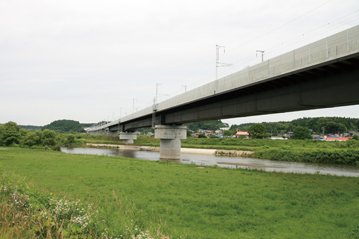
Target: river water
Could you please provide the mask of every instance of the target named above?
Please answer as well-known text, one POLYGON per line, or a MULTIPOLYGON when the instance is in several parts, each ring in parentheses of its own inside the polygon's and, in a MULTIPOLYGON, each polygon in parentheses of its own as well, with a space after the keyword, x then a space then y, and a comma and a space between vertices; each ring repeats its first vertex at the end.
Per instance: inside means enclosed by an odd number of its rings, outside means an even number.
MULTIPOLYGON (((295 173, 308 174, 318 174, 353 177, 359 177, 359 168, 346 166, 328 165, 294 162, 275 161, 271 160, 258 159, 238 157, 218 157, 214 155, 203 154, 181 153, 181 159, 177 162, 185 164, 193 164, 201 166, 216 166, 226 168, 239 168, 259 170, 270 172, 295 173)), ((61 148, 61 152, 72 154, 87 154, 96 155, 119 156, 155 161, 159 161, 159 152, 135 150, 112 149, 98 148, 61 148)))

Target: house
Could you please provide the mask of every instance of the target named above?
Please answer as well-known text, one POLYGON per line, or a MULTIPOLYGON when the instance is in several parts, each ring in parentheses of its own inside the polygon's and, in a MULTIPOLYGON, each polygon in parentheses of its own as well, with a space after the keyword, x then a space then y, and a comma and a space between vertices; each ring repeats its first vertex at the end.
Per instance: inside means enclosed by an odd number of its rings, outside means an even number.
POLYGON ((236 130, 238 131, 235 133, 235 137, 238 138, 244 138, 248 139, 249 137, 249 132, 247 131, 236 130))
POLYGON ((351 139, 351 137, 346 137, 335 135, 327 135, 329 136, 324 136, 325 141, 347 141, 351 139))

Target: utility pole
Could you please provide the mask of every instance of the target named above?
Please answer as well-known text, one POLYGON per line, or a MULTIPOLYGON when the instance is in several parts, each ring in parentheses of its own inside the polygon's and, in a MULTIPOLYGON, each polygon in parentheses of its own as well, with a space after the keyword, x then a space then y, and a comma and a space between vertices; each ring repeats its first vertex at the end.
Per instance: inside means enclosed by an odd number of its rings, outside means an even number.
POLYGON ((160 83, 156 83, 156 87, 155 100, 155 104, 159 103, 158 102, 158 98, 159 88, 160 83))
POLYGON ((266 51, 262 50, 256 50, 256 58, 258 53, 261 54, 261 62, 265 61, 264 60, 264 52, 266 51))
POLYGON ((152 127, 154 130, 155 126, 155 121, 157 108, 158 94, 159 89, 158 88, 160 84, 161 83, 156 83, 156 91, 155 96, 153 102, 153 106, 152 121, 152 127))
POLYGON ((232 65, 233 64, 224 63, 220 62, 220 49, 223 49, 223 54, 225 54, 225 46, 217 45, 216 46, 216 81, 218 78, 218 68, 221 67, 227 67, 232 65))
POLYGON ((184 92, 188 91, 187 90, 187 85, 182 85, 183 88, 184 86, 184 92))

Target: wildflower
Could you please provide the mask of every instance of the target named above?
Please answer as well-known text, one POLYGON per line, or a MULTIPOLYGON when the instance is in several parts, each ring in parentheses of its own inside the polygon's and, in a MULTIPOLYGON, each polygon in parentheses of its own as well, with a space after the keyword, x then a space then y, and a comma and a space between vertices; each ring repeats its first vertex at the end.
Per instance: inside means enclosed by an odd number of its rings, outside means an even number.
MULTIPOLYGON (((150 234, 148 231, 140 231, 139 233, 133 236, 132 235, 132 239, 154 239, 150 234)), ((139 230, 137 229, 139 228, 135 227, 136 230, 139 230)))

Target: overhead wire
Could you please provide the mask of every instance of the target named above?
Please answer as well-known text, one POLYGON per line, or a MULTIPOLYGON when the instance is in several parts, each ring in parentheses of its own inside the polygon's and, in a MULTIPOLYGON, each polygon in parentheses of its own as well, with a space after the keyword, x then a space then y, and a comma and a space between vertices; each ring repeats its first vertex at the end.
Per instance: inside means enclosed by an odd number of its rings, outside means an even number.
MULTIPOLYGON (((240 46, 241 48, 244 46, 248 45, 249 43, 253 43, 254 40, 258 41, 258 39, 261 39, 268 36, 269 35, 290 24, 297 21, 297 20, 309 15, 321 8, 330 2, 334 1, 336 0, 327 0, 323 2, 322 2, 314 7, 306 11, 305 13, 295 17, 291 19, 277 27, 275 27, 268 31, 260 34, 252 38, 248 39, 243 42, 241 42, 240 46)), ((253 57, 248 57, 244 58, 242 58, 238 61, 245 61, 252 58, 253 57)), ((234 63, 231 65, 236 65, 239 63, 234 63)))
POLYGON ((359 25, 359 19, 358 12, 359 14, 359 9, 352 13, 339 18, 335 19, 335 22, 328 22, 303 33, 293 36, 289 39, 281 42, 280 44, 276 44, 272 46, 267 50, 266 49, 267 56, 271 54, 271 57, 275 56, 275 52, 280 53, 283 48, 283 46, 289 47, 292 46, 296 48, 306 44, 309 44, 311 42, 306 42, 304 38, 309 38, 314 31, 317 35, 324 37, 330 34, 343 30, 342 27, 338 27, 333 24, 341 23, 345 23, 348 19, 352 19, 354 17, 353 16, 357 18, 356 21, 359 25))
POLYGON ((326 1, 325 1, 313 8, 312 8, 304 13, 289 20, 283 24, 277 27, 275 27, 266 32, 262 33, 259 34, 254 37, 252 37, 249 39, 248 39, 241 43, 241 47, 245 45, 253 42, 253 40, 257 40, 268 36, 269 35, 282 28, 285 26, 289 25, 289 24, 294 22, 303 17, 321 8, 330 2, 334 1, 336 0, 328 0, 326 1))
MULTIPOLYGON (((345 14, 335 18, 325 24, 322 24, 308 31, 302 32, 293 37, 291 35, 291 39, 283 41, 282 40, 280 44, 276 44, 269 48, 265 49, 266 56, 270 55, 272 57, 279 54, 285 52, 278 51, 278 49, 282 50, 284 45, 288 46, 293 45, 293 47, 297 48, 301 45, 307 44, 310 42, 304 42, 301 36, 310 36, 311 33, 316 32, 316 37, 319 30, 319 35, 322 36, 329 33, 331 34, 337 31, 343 30, 345 29, 337 29, 342 27, 337 26, 338 23, 345 23, 349 19, 355 18, 355 24, 352 23, 349 25, 354 26, 359 24, 359 17, 358 15, 359 9, 354 11, 350 11, 350 13, 345 13, 345 14), (325 31, 321 31, 322 28, 325 31)), ((243 57, 232 64, 236 66, 241 66, 242 68, 245 63, 247 66, 251 64, 251 61, 255 58, 252 56, 243 57)), ((281 26, 287 25, 286 23, 281 26)), ((327 4, 330 1, 326 1, 327 4)), ((294 19, 300 19, 298 17, 294 19)), ((241 48, 243 45, 241 43, 241 48)))

